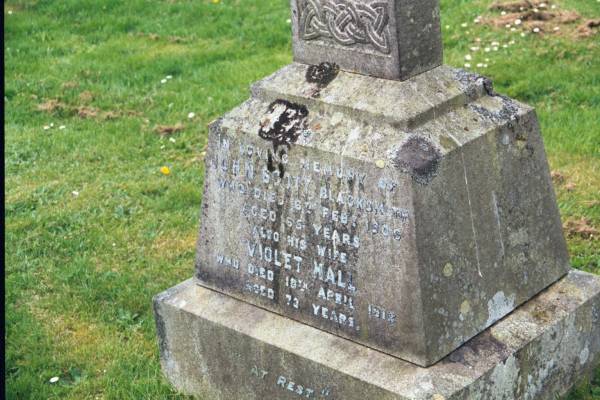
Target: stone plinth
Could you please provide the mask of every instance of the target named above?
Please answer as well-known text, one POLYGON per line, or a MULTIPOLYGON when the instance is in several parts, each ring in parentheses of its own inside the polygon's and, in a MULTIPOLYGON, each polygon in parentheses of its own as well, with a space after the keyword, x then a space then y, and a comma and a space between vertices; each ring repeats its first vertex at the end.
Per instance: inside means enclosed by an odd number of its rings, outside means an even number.
POLYGON ((487 79, 443 66, 400 83, 336 70, 332 65, 310 66, 293 63, 254 85, 251 99, 212 124, 207 154, 201 230, 198 243, 197 276, 202 285, 353 341, 426 367, 435 363, 567 273, 568 257, 537 119, 533 108, 494 93, 487 79))
POLYGON ((574 271, 432 367, 423 368, 267 311, 197 285, 194 280, 189 280, 157 296, 154 301, 163 370, 171 383, 180 391, 213 400, 289 399, 360 400, 368 399, 427 400, 532 400, 553 399, 567 391, 574 381, 592 369, 600 360, 600 277, 574 271))
POLYGON ((442 64, 442 46, 440 24, 439 0, 291 0, 294 60, 306 64, 335 63, 345 70, 381 78, 404 80, 442 64))

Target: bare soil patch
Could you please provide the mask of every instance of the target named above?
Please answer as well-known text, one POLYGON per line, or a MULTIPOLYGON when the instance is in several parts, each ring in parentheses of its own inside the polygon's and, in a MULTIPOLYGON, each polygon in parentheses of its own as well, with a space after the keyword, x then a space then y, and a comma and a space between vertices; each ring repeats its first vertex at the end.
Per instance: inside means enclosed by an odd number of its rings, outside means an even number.
POLYGON ((524 0, 522 1, 495 2, 488 8, 494 15, 481 18, 480 22, 484 24, 498 28, 513 29, 540 34, 548 34, 578 38, 586 38, 597 34, 600 29, 600 19, 584 19, 577 11, 563 9, 552 1, 532 0, 524 0))
POLYGON ((67 107, 65 104, 56 99, 50 99, 45 102, 38 105, 37 108, 38 111, 52 113, 66 109, 67 107))
POLYGON ((65 113, 69 115, 75 115, 83 119, 112 120, 122 117, 123 115, 130 116, 142 116, 142 113, 134 110, 104 110, 88 105, 94 99, 94 95, 88 91, 84 91, 79 95, 80 104, 75 106, 66 104, 57 99, 50 99, 37 105, 36 109, 40 112, 44 112, 50 114, 65 113))
POLYGON ((563 228, 566 233, 569 237, 575 236, 579 236, 585 238, 592 238, 600 233, 591 223, 588 219, 581 217, 583 218, 577 219, 569 219, 563 224, 563 228))
POLYGON ((178 123, 174 125, 157 125, 154 129, 155 132, 161 136, 169 136, 184 130, 185 126, 181 123, 178 123))

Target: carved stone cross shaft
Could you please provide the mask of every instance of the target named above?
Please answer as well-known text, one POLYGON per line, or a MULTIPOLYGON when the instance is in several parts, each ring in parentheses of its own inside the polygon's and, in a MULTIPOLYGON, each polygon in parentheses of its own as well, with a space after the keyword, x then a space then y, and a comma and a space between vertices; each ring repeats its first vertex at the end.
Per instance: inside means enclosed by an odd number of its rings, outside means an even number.
POLYGON ((291 0, 292 14, 294 60, 305 64, 318 64, 322 62, 334 63, 344 70, 382 78, 404 80, 442 64, 442 48, 439 9, 439 0, 291 0))

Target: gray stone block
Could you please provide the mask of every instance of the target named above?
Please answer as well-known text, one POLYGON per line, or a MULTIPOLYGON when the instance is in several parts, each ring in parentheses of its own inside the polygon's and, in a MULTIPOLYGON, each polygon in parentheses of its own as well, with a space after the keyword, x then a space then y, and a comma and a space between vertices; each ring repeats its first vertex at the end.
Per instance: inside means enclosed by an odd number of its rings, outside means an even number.
POLYGON ((298 399, 351 400, 377 399, 384 400, 552 400, 567 391, 577 379, 589 372, 600 360, 600 277, 581 272, 573 271, 565 277, 435 365, 428 368, 423 368, 267 311, 197 285, 194 280, 189 280, 155 297, 154 304, 163 370, 169 381, 179 390, 206 400, 298 399))
POLYGON ((292 64, 252 86, 252 98, 211 125, 207 155, 201 226, 197 256, 197 277, 203 285, 340 336, 426 367, 435 363, 567 273, 568 256, 537 119, 533 108, 494 93, 490 82, 483 77, 442 66, 403 82, 384 80, 340 71, 332 76, 302 64, 292 64), (316 83, 312 76, 329 77, 316 83))
POLYGON ((442 46, 440 25, 439 0, 291 0, 294 60, 305 64, 336 63, 344 70, 382 78, 404 80, 442 64, 442 46))

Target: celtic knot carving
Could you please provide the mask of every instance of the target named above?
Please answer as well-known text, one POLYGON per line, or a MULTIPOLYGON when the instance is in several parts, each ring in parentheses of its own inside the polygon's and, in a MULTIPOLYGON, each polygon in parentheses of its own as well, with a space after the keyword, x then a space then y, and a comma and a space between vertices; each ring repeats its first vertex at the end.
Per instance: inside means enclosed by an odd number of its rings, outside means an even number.
POLYGON ((387 2, 377 1, 370 3, 354 0, 306 0, 300 8, 300 18, 299 27, 301 39, 311 40, 323 37, 328 37, 345 46, 350 46, 358 43, 372 46, 381 53, 389 54, 390 50, 388 26, 389 19, 388 12, 388 6, 387 2))

